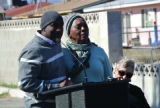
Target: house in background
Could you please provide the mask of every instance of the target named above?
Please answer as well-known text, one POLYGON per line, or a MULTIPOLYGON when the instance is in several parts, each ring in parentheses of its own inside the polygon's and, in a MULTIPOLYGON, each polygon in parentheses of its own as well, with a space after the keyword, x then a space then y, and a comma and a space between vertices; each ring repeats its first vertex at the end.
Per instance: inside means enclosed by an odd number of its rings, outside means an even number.
MULTIPOLYGON (((40 16, 44 13, 49 10, 53 10, 57 11, 61 14, 63 15, 68 14, 73 12, 73 9, 86 5, 97 2, 97 1, 101 1, 99 0, 65 0, 62 2, 57 3, 41 8, 37 9, 36 14, 32 9, 32 11, 25 13, 23 13, 17 16, 33 16, 40 15, 40 16)), ((104 0, 106 1, 108 0, 104 0)))
MULTIPOLYGON (((160 20, 158 20, 160 16, 160 0, 84 0, 64 0, 64 2, 56 3, 52 5, 47 6, 43 8, 38 9, 36 14, 42 15, 45 11, 50 10, 55 10, 64 15, 66 14, 73 13, 82 13, 106 11, 121 11, 122 15, 122 24, 123 32, 122 30, 123 44, 125 46, 146 46, 151 45, 156 42, 157 44, 160 39, 159 33, 155 32, 155 26, 154 22, 156 22, 157 29, 159 29, 160 21, 160 20)), ((34 11, 31 11, 27 13, 20 14, 20 16, 24 16, 35 15, 34 11)))
POLYGON ((0 0, 0 6, 1 6, 6 10, 10 9, 21 6, 27 5, 27 1, 23 0, 0 0))
POLYGON ((46 6, 52 5, 52 3, 42 2, 39 3, 35 4, 31 4, 23 6, 16 8, 10 9, 5 11, 5 17, 8 19, 13 19, 22 18, 26 18, 33 17, 31 15, 23 16, 20 15, 25 13, 26 13, 26 14, 31 11, 34 13, 37 13, 37 10, 42 8, 46 6))
POLYGON ((5 12, 3 8, 1 6, 0 8, 0 21, 5 19, 5 12))
POLYGON ((38 5, 39 7, 35 9, 35 8, 33 10, 34 5, 33 7, 33 4, 28 5, 13 9, 9 10, 6 11, 6 16, 11 16, 12 19, 21 18, 38 17, 43 16, 41 15, 47 11, 52 10, 58 11, 60 14, 64 15, 72 13, 83 13, 83 10, 82 9, 86 7, 95 6, 93 5, 101 4, 107 2, 114 1, 112 0, 84 0, 86 1, 82 0, 65 0, 61 2, 56 3, 49 5, 43 5, 44 3, 49 4, 47 1, 47 0, 44 1, 46 2, 35 2, 37 3, 36 6, 37 6, 38 5))
POLYGON ((122 13, 122 25, 123 29, 122 33, 123 39, 123 45, 126 46, 132 46, 141 45, 145 46, 152 45, 154 44, 152 43, 157 43, 153 45, 158 45, 159 45, 160 37, 160 33, 158 30, 160 29, 159 24, 160 26, 160 0, 118 0, 110 2, 101 4, 85 8, 83 10, 84 13, 89 12, 108 11, 121 11, 122 13), (156 30, 156 26, 157 28, 157 33, 156 30))
POLYGON ((0 6, 4 8, 4 9, 8 9, 13 7, 12 2, 12 0, 0 0, 0 6))
POLYGON ((123 28, 122 32, 123 42, 123 46, 140 46, 157 45, 159 44, 160 36, 158 29, 159 31, 160 19, 159 21, 160 13, 160 0, 84 0, 64 0, 63 2, 55 3, 56 4, 47 5, 36 8, 36 9, 31 6, 25 6, 11 10, 6 11, 6 15, 8 16, 12 16, 12 18, 24 18, 35 17, 39 17, 45 12, 49 10, 55 10, 59 12, 59 13, 63 15, 71 13, 82 13, 108 11, 121 11, 122 15, 122 28, 123 28), (157 29, 154 28, 158 27, 157 28, 157 29), (26 11, 21 11, 24 10, 26 11))

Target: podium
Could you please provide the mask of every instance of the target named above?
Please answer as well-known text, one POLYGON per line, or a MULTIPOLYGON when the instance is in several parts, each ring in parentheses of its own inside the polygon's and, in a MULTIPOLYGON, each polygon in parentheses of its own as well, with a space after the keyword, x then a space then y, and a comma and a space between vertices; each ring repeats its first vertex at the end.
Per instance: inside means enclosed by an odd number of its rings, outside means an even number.
POLYGON ((56 108, 128 108, 128 81, 121 81, 115 80, 117 81, 111 81, 99 82, 93 83, 95 82, 86 83, 82 83, 76 84, 53 90, 45 92, 44 94, 50 94, 50 93, 55 95, 56 108))

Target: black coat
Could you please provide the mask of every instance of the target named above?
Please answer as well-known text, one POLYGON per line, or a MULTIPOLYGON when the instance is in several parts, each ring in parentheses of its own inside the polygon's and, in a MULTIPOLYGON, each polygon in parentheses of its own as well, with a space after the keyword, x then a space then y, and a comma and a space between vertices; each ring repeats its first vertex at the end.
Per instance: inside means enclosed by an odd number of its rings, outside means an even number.
POLYGON ((150 107, 146 99, 142 90, 140 90, 142 89, 137 86, 130 84, 129 85, 129 108, 150 108, 150 107))

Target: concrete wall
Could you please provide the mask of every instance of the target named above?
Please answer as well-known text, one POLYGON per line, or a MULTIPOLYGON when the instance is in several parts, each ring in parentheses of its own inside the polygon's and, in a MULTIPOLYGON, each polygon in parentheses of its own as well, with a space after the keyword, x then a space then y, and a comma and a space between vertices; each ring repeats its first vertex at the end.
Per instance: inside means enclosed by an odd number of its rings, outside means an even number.
MULTIPOLYGON (((27 42, 31 40, 32 39, 34 35, 36 30, 39 29, 40 19, 41 18, 36 18, 32 19, 15 20, 5 21, 0 21, 0 67, 1 65, 0 72, 0 82, 3 83, 8 83, 17 84, 18 64, 17 60, 20 52, 27 42)), ((86 20, 89 26, 90 36, 91 41, 95 42, 96 44, 104 49, 108 55, 111 63, 117 61, 122 55, 121 33, 121 14, 118 12, 108 12, 110 13, 104 12, 100 12, 102 13, 98 13, 82 14, 82 15, 86 20)), ((67 16, 63 16, 65 22, 67 18, 69 17, 67 16)), ((64 35, 62 40, 64 43, 66 39, 64 35)))
POLYGON ((0 58, 0 82, 4 83, 8 83, 17 84, 17 80, 18 64, 17 60, 20 52, 25 45, 29 40, 31 40, 35 33, 35 32, 39 27, 39 19, 29 19, 25 20, 18 20, 4 21, 0 22, 0 58))
POLYGON ((107 26, 108 24, 108 38, 107 40, 109 44, 107 45, 109 45, 108 50, 109 50, 108 54, 111 62, 114 63, 118 61, 116 60, 119 60, 122 55, 123 57, 123 53, 122 48, 123 50, 122 43, 122 31, 121 27, 122 29, 121 18, 121 13, 119 12, 108 12, 108 16, 107 14, 108 18, 107 16, 108 21, 107 26))

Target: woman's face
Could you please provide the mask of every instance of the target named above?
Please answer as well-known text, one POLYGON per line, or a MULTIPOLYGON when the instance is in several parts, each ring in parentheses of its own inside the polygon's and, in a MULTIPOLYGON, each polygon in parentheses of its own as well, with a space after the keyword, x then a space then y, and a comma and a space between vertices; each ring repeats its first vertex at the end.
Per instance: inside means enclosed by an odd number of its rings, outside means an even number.
POLYGON ((70 37, 72 41, 78 44, 84 44, 88 41, 88 37, 89 31, 88 27, 85 21, 81 18, 76 18, 73 22, 70 29, 70 37))

